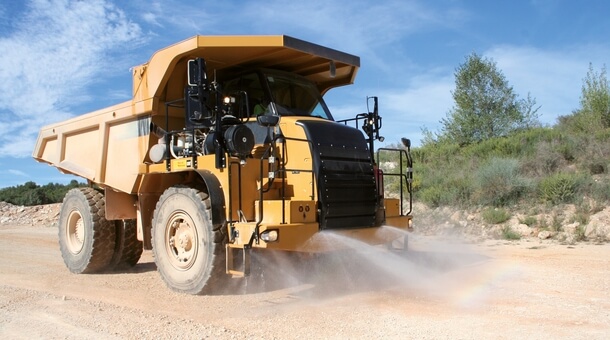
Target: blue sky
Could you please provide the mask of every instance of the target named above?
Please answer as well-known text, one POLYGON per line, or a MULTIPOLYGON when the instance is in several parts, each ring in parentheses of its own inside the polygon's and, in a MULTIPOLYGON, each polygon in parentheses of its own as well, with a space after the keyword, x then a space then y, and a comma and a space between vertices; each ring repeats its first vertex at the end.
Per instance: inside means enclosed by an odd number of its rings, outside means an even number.
POLYGON ((403 135, 420 144, 422 127, 438 132, 440 121, 453 106, 454 71, 470 53, 475 52, 494 60, 521 99, 530 93, 540 107, 542 123, 554 125, 558 116, 569 114, 578 107, 582 83, 590 62, 597 71, 610 63, 610 19, 610 3, 604 0, 588 1, 516 0, 512 1, 406 0, 371 1, 367 0, 252 1, 106 0, 26 0, 0 2, 0 188, 22 184, 28 181, 44 184, 51 182, 67 183, 74 178, 33 160, 31 154, 38 130, 42 126, 127 100, 131 94, 130 67, 144 63, 156 50, 194 35, 253 34, 284 34, 361 56, 361 67, 354 85, 332 90, 325 97, 336 119, 348 118, 366 110, 366 96, 378 96, 386 143, 397 143, 403 135))

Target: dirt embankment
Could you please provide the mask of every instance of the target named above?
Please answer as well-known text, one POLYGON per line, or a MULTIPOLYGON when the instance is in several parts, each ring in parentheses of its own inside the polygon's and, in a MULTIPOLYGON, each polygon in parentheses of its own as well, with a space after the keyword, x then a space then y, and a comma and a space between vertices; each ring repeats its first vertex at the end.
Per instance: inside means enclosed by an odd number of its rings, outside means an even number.
POLYGON ((333 241, 352 245, 351 251, 321 258, 315 266, 307 266, 281 254, 254 257, 253 261, 270 268, 264 276, 255 275, 247 280, 237 280, 214 296, 191 296, 174 293, 165 286, 157 273, 151 252, 145 251, 138 264, 130 270, 93 275, 70 274, 62 262, 57 243, 57 229, 53 226, 57 205, 19 211, 20 217, 9 216, 2 210, 0 229, 0 337, 7 339, 53 338, 60 339, 225 339, 305 339, 414 338, 509 339, 513 338, 544 339, 555 338, 610 339, 610 245, 583 242, 572 245, 531 237, 517 241, 487 240, 474 243, 415 234, 410 237, 411 250, 405 255, 390 253, 383 249, 366 247, 334 235, 329 235, 333 241), (40 218, 49 218, 42 224, 35 225, 40 218))
POLYGON ((17 224, 27 226, 56 226, 60 211, 61 205, 60 203, 56 204, 33 206, 19 206, 0 201, 0 224, 17 224))
POLYGON ((426 235, 443 235, 464 237, 474 241, 480 242, 491 239, 517 238, 550 240, 563 244, 573 244, 584 242, 604 244, 610 242, 610 207, 595 212, 585 218, 577 212, 577 208, 573 205, 565 205, 554 207, 550 209, 531 209, 541 211, 534 214, 525 214, 505 208, 511 215, 510 219, 500 224, 491 224, 486 222, 482 216, 483 209, 477 209, 470 211, 465 211, 450 207, 429 208, 422 204, 414 204, 415 223, 419 232, 426 235))

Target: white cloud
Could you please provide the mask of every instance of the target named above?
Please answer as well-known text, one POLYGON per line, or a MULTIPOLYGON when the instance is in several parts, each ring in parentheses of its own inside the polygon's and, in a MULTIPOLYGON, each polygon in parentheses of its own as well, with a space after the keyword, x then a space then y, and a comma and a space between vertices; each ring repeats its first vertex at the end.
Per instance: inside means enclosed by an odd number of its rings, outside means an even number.
MULTIPOLYGON (((231 6, 230 1, 214 2, 213 6, 207 6, 201 2, 191 3, 179 0, 157 0, 153 1, 143 0, 135 0, 123 6, 130 7, 136 13, 140 13, 138 16, 146 23, 152 26, 151 30, 160 29, 171 29, 173 36, 180 36, 179 40, 198 34, 214 34, 218 33, 229 34, 228 30, 231 30, 234 26, 230 22, 240 15, 240 11, 241 5, 235 9, 227 10, 231 6)), ((160 38, 166 38, 167 34, 164 32, 159 32, 160 38)), ((236 21, 240 26, 247 25, 247 22, 242 22, 236 21)))
POLYGON ((106 60, 108 53, 137 40, 141 34, 139 26, 131 22, 123 12, 107 1, 101 0, 82 1, 60 0, 32 0, 20 17, 14 18, 16 28, 7 36, 0 38, 0 50, 4 51, 0 64, 0 90, 3 94, 0 98, 0 126, 3 131, 11 132, 0 135, 0 156, 26 157, 30 155, 38 129, 43 125, 70 117, 69 107, 75 104, 75 99, 86 97, 81 94, 104 72, 105 67, 113 64, 106 60))
POLYGON ((158 1, 148 1, 144 3, 137 1, 136 4, 141 10, 140 16, 144 22, 157 27, 164 28, 160 21, 163 17, 163 11, 162 4, 158 1))
POLYGON ((7 172, 13 175, 21 177, 28 177, 30 176, 26 173, 22 171, 14 169, 8 169, 7 172))
POLYGON ((383 116, 385 122, 383 132, 387 142, 396 143, 402 137, 410 138, 414 145, 418 145, 423 137, 421 131, 425 127, 432 131, 438 131, 440 127, 439 121, 444 118, 453 105, 453 100, 451 93, 454 87, 454 81, 452 72, 440 70, 433 70, 428 73, 417 76, 407 83, 406 88, 388 90, 380 99, 380 106, 383 105, 383 116))
MULTIPOLYGON (((411 138, 414 146, 418 145, 422 138, 422 128, 426 127, 435 132, 439 127, 439 122, 446 114, 453 105, 453 100, 451 94, 454 84, 453 73, 448 69, 439 68, 430 70, 424 73, 408 77, 396 76, 405 79, 403 87, 392 87, 386 83, 386 87, 374 86, 366 87, 367 83, 330 91, 325 97, 335 119, 346 119, 355 117, 359 113, 367 112, 366 96, 379 96, 379 113, 382 117, 383 126, 380 134, 385 137, 385 143, 399 143, 401 137, 411 138), (344 91, 348 93, 350 104, 344 105, 334 103, 337 95, 334 91, 344 91)), ((368 109, 373 110, 373 103, 371 99, 368 109)))
POLYGON ((105 97, 110 99, 112 102, 116 102, 117 103, 125 101, 130 100, 132 99, 132 95, 131 91, 126 91, 122 89, 112 90, 114 89, 110 89, 105 92, 105 97))
POLYGON ((144 21, 152 25, 157 26, 163 28, 163 25, 159 23, 159 18, 156 13, 150 12, 143 12, 141 16, 144 21))

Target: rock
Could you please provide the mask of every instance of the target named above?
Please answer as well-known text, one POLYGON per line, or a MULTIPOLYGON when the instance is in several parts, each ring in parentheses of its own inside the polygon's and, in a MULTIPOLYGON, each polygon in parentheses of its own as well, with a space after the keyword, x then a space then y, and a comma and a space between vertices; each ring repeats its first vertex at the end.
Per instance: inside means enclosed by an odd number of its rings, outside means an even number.
POLYGON ((61 204, 52 204, 40 206, 17 206, 4 202, 0 202, 0 224, 9 223, 13 223, 22 225, 37 226, 52 226, 57 224, 61 204))
POLYGON ((563 228, 566 233, 574 235, 576 234, 579 227, 580 227, 580 223, 579 222, 575 222, 564 226, 563 228))
POLYGON ((585 229, 585 237, 590 238, 595 238, 605 240, 610 240, 610 208, 607 208, 591 216, 588 224, 585 229))
POLYGON ((502 235, 502 226, 496 225, 491 225, 493 226, 484 227, 486 226, 483 227, 482 236, 487 238, 496 239, 500 239, 502 235))
POLYGON ((455 222, 459 222, 461 217, 461 213, 458 211, 455 212, 451 215, 450 220, 455 222))
POLYGON ((526 237, 532 236, 534 232, 534 230, 527 225, 522 223, 521 223, 511 226, 511 229, 516 232, 520 234, 521 236, 526 237))
POLYGON ((538 238, 542 240, 543 240, 547 239, 551 237, 551 232, 549 231, 543 230, 538 233, 538 238))
POLYGON ((564 242, 568 244, 575 244, 576 242, 576 238, 575 234, 566 232, 564 232, 562 236, 563 243, 564 242))

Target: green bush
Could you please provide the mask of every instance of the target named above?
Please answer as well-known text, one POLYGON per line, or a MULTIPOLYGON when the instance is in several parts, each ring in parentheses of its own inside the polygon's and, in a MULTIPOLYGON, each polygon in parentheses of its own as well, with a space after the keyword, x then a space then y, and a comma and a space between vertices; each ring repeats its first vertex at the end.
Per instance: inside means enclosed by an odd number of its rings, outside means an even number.
POLYGON ((438 143, 426 144, 419 148, 412 149, 412 156, 415 164, 420 164, 425 163, 448 162, 452 161, 455 157, 460 151, 460 147, 458 144, 445 142, 436 142, 438 143))
POLYGON ((490 161, 480 167, 476 172, 474 178, 475 184, 475 194, 478 199, 478 203, 485 205, 502 206, 517 202, 520 197, 525 191, 527 187, 527 180, 519 175, 519 163, 517 159, 497 158, 492 158, 490 161))
POLYGON ((595 200, 599 202, 604 203, 610 202, 610 183, 603 181, 597 180, 599 181, 592 180, 589 187, 589 193, 591 197, 595 200))
POLYGON ((445 185, 446 190, 447 194, 446 196, 446 200, 442 200, 442 203, 454 206, 463 207, 469 207, 473 189, 472 180, 464 175, 463 177, 457 177, 449 178, 445 185))
POLYGON ((435 186, 431 187, 420 190, 417 196, 419 200, 420 200, 425 204, 430 207, 436 207, 440 206, 442 200, 443 194, 443 188, 439 186, 435 186))
POLYGON ((574 222, 578 222, 581 225, 587 225, 589 221, 590 217, 590 214, 586 212, 577 212, 574 216, 574 222))
POLYGON ((598 130, 602 127, 601 120, 595 115, 582 111, 576 111, 571 115, 558 117, 559 127, 564 130, 568 131, 572 133, 587 133, 598 130))
POLYGON ((579 176, 571 173, 557 173, 541 180, 538 186, 539 197, 545 202, 548 202, 553 204, 566 203, 570 203, 575 197, 578 188, 579 180, 579 176))
POLYGON ((470 205, 470 198, 472 191, 472 181, 469 176, 467 171, 461 170, 461 166, 450 170, 444 167, 439 167, 435 169, 424 167, 422 171, 418 171, 418 178, 421 178, 415 198, 431 207, 444 206, 448 205, 453 206, 466 207, 470 205))
POLYGON ((582 224, 576 228, 576 230, 575 237, 576 241, 582 241, 586 240, 586 225, 582 224))
POLYGON ((488 208, 482 211, 481 215, 482 217, 485 222, 491 224, 499 224, 504 222, 510 219, 511 216, 509 212, 503 209, 499 208, 488 208))
POLYGON ((512 229, 510 226, 504 226, 502 229, 502 237, 507 240, 517 240, 521 239, 521 235, 513 230, 512 229))
POLYGON ((520 219, 520 223, 525 224, 530 227, 535 226, 538 222, 537 218, 533 216, 528 216, 521 220, 520 219))
MULTIPOLYGON (((433 207, 448 205, 464 208, 472 208, 476 206, 493 207, 520 206, 524 208, 534 206, 542 201, 551 204, 571 203, 578 204, 583 200, 591 200, 602 206, 607 206, 610 201, 610 128, 605 128, 598 123, 592 131, 582 127, 592 125, 591 116, 581 116, 579 111, 568 117, 562 117, 558 125, 551 127, 524 129, 503 137, 491 138, 473 144, 461 145, 444 140, 428 141, 422 147, 413 147, 415 201, 423 202, 433 207), (581 128, 569 128, 571 124, 576 124, 580 120, 581 128)), ((397 192, 398 182, 386 181, 386 190, 397 192)), ((536 225, 550 224, 550 220, 545 222, 541 219, 536 225)))
POLYGON ((534 176, 547 176, 555 171, 562 166, 566 164, 565 156, 560 152, 557 144, 550 142, 544 141, 537 144, 535 153, 524 158, 521 163, 521 168, 524 173, 534 176))
POLYGON ((560 215, 554 214, 552 218, 552 221, 551 230, 556 231, 563 231, 563 225, 564 219, 560 215))

